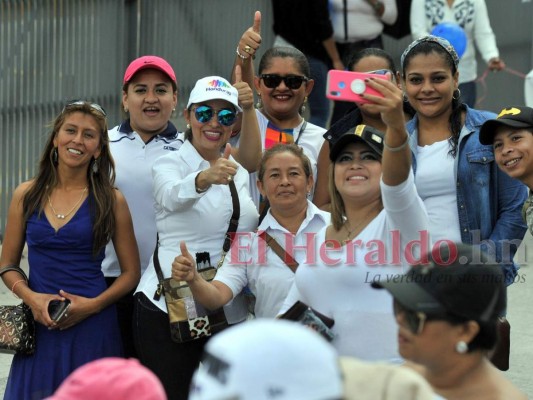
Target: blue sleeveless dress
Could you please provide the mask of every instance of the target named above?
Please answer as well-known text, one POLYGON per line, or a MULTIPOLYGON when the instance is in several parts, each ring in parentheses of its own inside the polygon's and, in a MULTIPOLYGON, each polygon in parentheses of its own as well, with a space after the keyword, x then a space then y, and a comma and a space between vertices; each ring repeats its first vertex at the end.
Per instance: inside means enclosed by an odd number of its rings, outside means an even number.
MULTIPOLYGON (((66 377, 76 368, 98 358, 123 355, 115 307, 110 306, 99 313, 91 316, 74 326, 65 330, 50 330, 40 323, 36 323, 36 352, 30 356, 15 355, 12 364, 3 400, 35 400, 50 396, 66 377)), ((28 259, 30 267, 29 284, 35 292, 57 294, 61 288, 71 294, 93 299, 107 288, 101 268, 104 250, 94 258, 92 252, 92 222, 89 197, 80 208, 68 223, 57 231, 52 227, 44 213, 39 217, 37 212, 29 218, 26 230, 26 240, 28 248, 28 259)))

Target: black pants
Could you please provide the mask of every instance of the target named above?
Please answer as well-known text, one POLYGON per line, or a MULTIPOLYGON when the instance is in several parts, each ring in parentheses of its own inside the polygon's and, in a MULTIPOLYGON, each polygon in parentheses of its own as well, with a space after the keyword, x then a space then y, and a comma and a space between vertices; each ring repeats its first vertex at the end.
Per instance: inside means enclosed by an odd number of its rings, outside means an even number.
MULTIPOLYGON (((133 334, 133 310, 134 300, 133 296, 134 290, 123 297, 115 304, 117 312, 117 316, 124 350, 124 357, 129 358, 138 358, 134 345, 133 334)), ((106 277, 105 279, 108 287, 110 287, 116 279, 115 277, 106 277)))
POLYGON ((198 339, 185 343, 176 343, 171 339, 168 315, 157 307, 142 293, 134 295, 134 337, 136 347, 140 362, 155 373, 161 381, 167 394, 168 400, 187 400, 191 380, 194 372, 199 365, 200 361, 207 338, 198 339))

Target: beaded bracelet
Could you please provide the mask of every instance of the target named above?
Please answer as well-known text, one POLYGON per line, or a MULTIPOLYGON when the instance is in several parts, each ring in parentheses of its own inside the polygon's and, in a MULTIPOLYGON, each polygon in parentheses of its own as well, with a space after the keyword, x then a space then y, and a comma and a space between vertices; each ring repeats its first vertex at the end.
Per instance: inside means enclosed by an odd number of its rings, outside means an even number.
POLYGON ((245 60, 249 58, 250 58, 250 56, 246 56, 242 55, 239 51, 239 47, 237 45, 236 52, 237 56, 242 59, 245 60))
POLYGON ((391 152, 398 152, 405 148, 408 145, 409 141, 409 136, 407 136, 405 142, 399 146, 395 147, 392 147, 388 146, 384 141, 383 144, 384 148, 391 152))
POLYGON ((12 286, 11 291, 15 298, 19 299, 19 298, 14 291, 15 288, 17 284, 22 282, 26 282, 26 280, 25 279, 21 279, 16 281, 15 281, 13 285, 12 286))

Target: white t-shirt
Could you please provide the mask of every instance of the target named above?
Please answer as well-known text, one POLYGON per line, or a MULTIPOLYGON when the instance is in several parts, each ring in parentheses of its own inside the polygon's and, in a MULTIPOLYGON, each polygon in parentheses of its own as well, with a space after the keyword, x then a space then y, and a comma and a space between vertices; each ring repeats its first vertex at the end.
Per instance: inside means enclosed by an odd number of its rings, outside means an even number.
MULTIPOLYGON (((376 290, 371 287, 371 282, 391 279, 401 275, 407 271, 410 260, 405 257, 404 249, 409 249, 408 242, 421 239, 420 231, 428 231, 427 217, 422 200, 418 197, 414 183, 414 178, 412 172, 407 181, 397 186, 393 187, 381 183, 382 198, 385 208, 354 240, 339 248, 327 248, 324 244, 326 228, 317 234, 315 253, 316 264, 302 264, 298 269, 294 283, 279 313, 283 313, 299 300, 335 321, 332 330, 335 336, 332 343, 341 356, 353 356, 363 360, 376 361, 386 361, 398 363, 401 359, 397 350, 397 326, 393 315, 392 296, 385 290, 376 290)), ((412 256, 419 260, 419 251, 415 250, 412 256)))
MULTIPOLYGON (((323 135, 326 131, 326 129, 302 120, 301 124, 294 128, 294 141, 302 148, 305 155, 309 158, 311 163, 314 182, 316 183, 317 171, 317 165, 318 155, 324 141, 323 135), (304 127, 303 132, 301 127, 304 127)), ((257 118, 260 131, 263 151, 265 148, 266 131, 269 121, 260 111, 256 109, 257 118)), ((250 174, 250 194, 255 204, 259 207, 260 199, 260 194, 257 185, 257 172, 250 174)), ((240 134, 230 139, 231 147, 238 147, 240 134)), ((309 199, 312 200, 312 194, 309 199)))
MULTIPOLYGON (((249 237, 244 237, 239 243, 241 250, 239 254, 239 260, 234 260, 230 257, 226 257, 224 264, 217 272, 215 279, 227 285, 233 293, 234 297, 247 285, 256 298, 255 305, 255 317, 275 318, 283 303, 294 280, 294 272, 259 238, 257 233, 250 233, 249 237), (242 248, 249 245, 247 249, 242 248)), ((292 234, 279 224, 269 211, 258 228, 258 232, 266 231, 270 235, 287 251, 290 242, 295 246, 303 246, 310 236, 313 240, 316 233, 329 224, 330 220, 330 214, 319 209, 309 201, 306 216, 296 234, 292 234)), ((294 255, 295 260, 301 265, 305 262, 305 252, 297 251, 294 255)), ((233 255, 238 253, 232 252, 233 255)))
MULTIPOLYGON (((211 264, 215 268, 221 256, 225 236, 233 210, 232 199, 228 185, 212 185, 205 193, 196 193, 195 180, 197 174, 210 166, 208 161, 204 160, 187 139, 178 152, 171 153, 158 159, 153 166, 154 197, 156 202, 156 221, 159 234, 159 259, 164 278, 171 277, 171 265, 175 257, 180 255, 180 241, 185 241, 189 252, 193 255, 200 252, 209 252, 211 264)), ((247 232, 256 230, 258 219, 257 210, 249 195, 248 188, 248 173, 243 167, 239 167, 234 179, 240 202, 240 215, 237 232, 247 232)), ((152 258, 149 265, 142 276, 136 292, 142 292, 162 311, 167 312, 166 305, 163 296, 157 301, 153 299, 158 282, 152 258)), ((226 305, 225 309, 228 322, 233 323, 245 320, 247 312, 246 306, 243 299, 239 304, 232 303, 233 312, 226 305)))
MULTIPOLYGON (((163 155, 177 151, 183 143, 183 134, 177 132, 175 127, 170 123, 166 130, 146 143, 142 139, 136 132, 132 130, 127 120, 122 124, 115 127, 109 131, 109 146, 115 163, 116 185, 126 198, 132 218, 135 235, 140 253, 141 273, 145 271, 149 263, 155 247, 157 231, 155 217, 152 177, 152 167, 156 159, 163 155)), ((119 263, 111 240, 105 250, 105 258, 102 263, 102 269, 105 277, 118 277, 121 272, 119 263)))
POLYGON ((344 0, 330 0, 330 15, 333 25, 335 41, 343 43, 374 39, 382 33, 383 29, 383 23, 392 24, 397 20, 397 8, 395 0, 382 0, 384 7, 384 14, 380 17, 377 15, 375 10, 367 0, 350 0, 346 1, 347 32, 345 31, 344 14, 344 0))
POLYGON ((457 206, 457 201, 455 169, 455 160, 448 152, 450 148, 448 140, 443 140, 430 145, 417 147, 417 171, 415 179, 418 192, 424 203, 428 214, 432 243, 445 239, 455 242, 461 242, 460 227, 457 206))

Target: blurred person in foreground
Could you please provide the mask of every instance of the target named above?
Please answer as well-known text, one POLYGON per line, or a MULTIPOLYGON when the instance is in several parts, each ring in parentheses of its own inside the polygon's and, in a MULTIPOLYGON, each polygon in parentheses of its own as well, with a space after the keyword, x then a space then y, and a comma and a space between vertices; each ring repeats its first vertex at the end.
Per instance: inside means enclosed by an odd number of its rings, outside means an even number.
POLYGON ((107 357, 89 363, 77 369, 71 374, 66 379, 51 397, 45 400, 163 400, 167 400, 163 387, 158 378, 148 369, 140 364, 139 360, 107 357))
POLYGON ((490 361, 487 356, 497 343, 498 337, 497 320, 506 308, 505 277, 499 265, 493 262, 479 249, 467 244, 453 243, 434 250, 423 257, 423 263, 412 267, 405 275, 394 279, 377 281, 371 284, 375 289, 384 288, 392 295, 396 321, 398 325, 398 344, 400 355, 411 362, 413 367, 425 377, 437 394, 448 400, 521 400, 526 398, 490 361))

